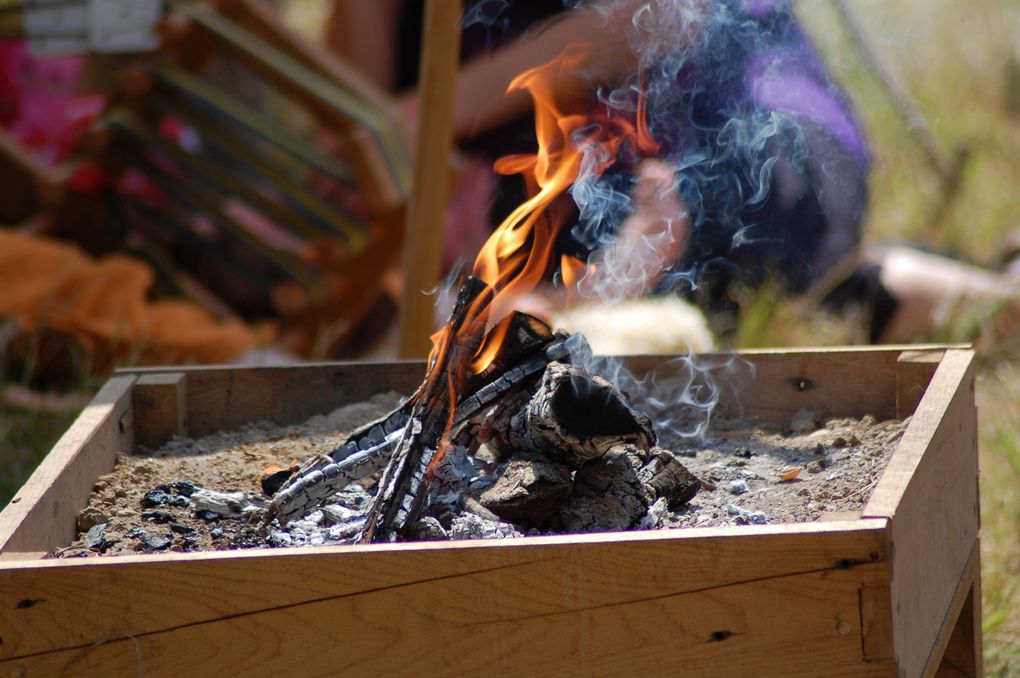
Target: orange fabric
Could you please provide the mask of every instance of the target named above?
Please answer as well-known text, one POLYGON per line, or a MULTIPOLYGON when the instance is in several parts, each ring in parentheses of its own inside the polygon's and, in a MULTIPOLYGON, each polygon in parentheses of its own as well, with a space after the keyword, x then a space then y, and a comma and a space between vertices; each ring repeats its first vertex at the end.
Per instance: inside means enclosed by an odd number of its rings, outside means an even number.
POLYGON ((73 334, 89 352, 110 353, 116 359, 140 363, 221 362, 231 360, 256 345, 252 330, 240 323, 220 322, 198 306, 184 301, 147 299, 154 276, 146 264, 129 256, 113 254, 95 260, 72 245, 47 238, 0 229, 0 316, 13 317, 26 331, 48 329, 73 334))

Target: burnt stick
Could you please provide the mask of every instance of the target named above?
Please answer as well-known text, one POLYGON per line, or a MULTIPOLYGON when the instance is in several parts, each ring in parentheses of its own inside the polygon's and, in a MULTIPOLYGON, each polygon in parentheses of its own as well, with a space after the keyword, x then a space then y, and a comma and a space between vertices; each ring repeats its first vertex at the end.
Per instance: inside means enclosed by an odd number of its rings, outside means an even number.
MULTIPOLYGON (((378 471, 386 465, 410 418, 413 404, 410 399, 390 413, 355 430, 345 442, 327 455, 321 455, 311 458, 277 491, 265 517, 266 522, 276 517, 283 524, 314 509, 327 498, 347 485, 378 471)), ((590 355, 590 350, 583 335, 557 333, 542 350, 507 369, 458 403, 453 427, 461 425, 469 418, 526 379, 544 369, 548 363, 590 355)))
POLYGON ((468 366, 481 344, 485 328, 485 311, 477 312, 487 307, 493 293, 492 289, 480 279, 470 275, 460 287, 456 303, 436 347, 423 385, 412 399, 414 405, 409 422, 379 483, 379 488, 366 517, 365 526, 357 541, 362 543, 395 541, 417 512, 424 500, 427 470, 439 448, 447 426, 452 423, 453 411, 448 418, 445 413, 454 405, 442 397, 445 392, 456 393, 461 389, 468 366))

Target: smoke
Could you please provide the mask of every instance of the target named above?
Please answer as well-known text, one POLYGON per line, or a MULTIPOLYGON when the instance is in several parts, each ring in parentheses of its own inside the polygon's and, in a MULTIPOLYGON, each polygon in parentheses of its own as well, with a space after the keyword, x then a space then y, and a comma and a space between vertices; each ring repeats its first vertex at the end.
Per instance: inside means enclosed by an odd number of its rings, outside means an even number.
MULTIPOLYGON (((763 209, 772 198, 778 162, 801 170, 807 154, 799 119, 775 107, 767 108, 757 102, 751 78, 785 67, 783 50, 797 35, 789 3, 758 0, 652 0, 639 4, 625 1, 583 5, 600 11, 605 27, 622 26, 637 69, 627 81, 597 91, 597 102, 607 113, 636 119, 645 114, 649 132, 659 146, 651 173, 648 159, 636 150, 608 171, 599 172, 601 147, 584 145, 591 133, 574 135, 585 156, 579 176, 570 191, 580 215, 570 233, 572 241, 591 265, 576 287, 581 297, 608 304, 650 293, 697 290, 707 275, 720 271, 731 277, 757 273, 770 262, 785 258, 788 244, 762 218, 763 209), (740 257, 747 252, 760 252, 763 260, 750 267, 740 257), (631 11, 629 22, 619 20, 621 11, 631 11)), ((601 358, 589 368, 610 378, 673 438, 702 437, 721 398, 738 402, 739 387, 754 377, 752 365, 736 357, 700 358, 692 354, 666 361, 640 377, 628 371, 619 360, 601 358)))
POLYGON ((660 444, 668 446, 690 438, 702 438, 708 429, 713 414, 722 401, 739 407, 739 393, 743 385, 755 378, 754 365, 736 355, 701 355, 689 354, 656 361, 653 367, 646 371, 630 370, 619 357, 593 357, 583 365, 590 372, 605 377, 630 399, 636 407, 653 421, 660 444))
MULTIPOLYGON (((629 80, 597 94, 598 104, 614 115, 637 117, 642 99, 649 131, 662 148, 657 157, 673 169, 668 192, 660 189, 656 200, 639 205, 635 198, 643 180, 640 156, 605 174, 586 170, 598 166, 598 158, 587 158, 571 191, 580 215, 570 234, 574 243, 585 254, 610 252, 622 225, 639 213, 652 211, 662 228, 649 228, 643 243, 632 243, 628 253, 595 254, 596 269, 579 287, 583 296, 609 303, 631 295, 651 274, 660 292, 697 289, 707 268, 740 270, 735 253, 769 239, 776 258, 782 258, 785 245, 760 225, 759 211, 769 200, 779 155, 784 153, 795 167, 803 164, 806 155, 799 124, 793 116, 757 105, 748 81, 749 73, 759 57, 773 53, 793 20, 787 2, 766 3, 772 16, 765 21, 746 12, 747 0, 653 0, 642 4, 623 1, 596 5, 610 26, 621 11, 632 11, 630 22, 621 22, 637 69, 629 80), (662 251, 684 250, 674 261, 661 261, 662 251)), ((582 147, 586 154, 599 151, 582 147)))
MULTIPOLYGON (((578 175, 569 190, 578 212, 569 232, 568 253, 587 263, 576 291, 582 298, 611 303, 652 293, 694 292, 708 280, 723 290, 732 280, 759 284, 770 267, 788 275, 791 287, 806 285, 808 251, 791 238, 791 221, 773 218, 778 198, 793 203, 800 199, 810 169, 803 120, 817 125, 838 119, 828 130, 846 147, 855 125, 833 89, 792 14, 789 0, 666 0, 595 2, 568 0, 564 5, 595 14, 607 34, 604 44, 624 44, 630 52, 609 53, 611 60, 634 63, 633 73, 616 80, 592 79, 592 104, 600 109, 588 127, 574 130, 569 141, 581 156, 578 175), (598 142, 613 135, 621 121, 630 121, 634 139, 622 148, 598 142)), ((702 435, 729 379, 746 384, 747 364, 732 358, 705 362, 688 354, 638 379, 616 362, 590 366, 638 398, 657 421, 680 421, 673 433, 682 437, 702 435)), ((463 25, 508 26, 507 0, 483 0, 471 6, 463 25)), ((600 64, 597 59, 584 66, 591 72, 571 72, 572 77, 598 76, 600 64)))
POLYGON ((510 0, 480 0, 466 9, 462 22, 462 28, 466 29, 476 25, 480 25, 489 28, 505 25, 506 21, 505 13, 510 6, 510 0))

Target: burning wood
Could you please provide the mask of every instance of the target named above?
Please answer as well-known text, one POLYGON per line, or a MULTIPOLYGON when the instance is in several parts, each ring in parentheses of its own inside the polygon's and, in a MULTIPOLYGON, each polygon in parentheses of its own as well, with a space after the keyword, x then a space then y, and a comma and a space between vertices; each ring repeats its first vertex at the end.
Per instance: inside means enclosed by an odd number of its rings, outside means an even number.
MULTIPOLYGON (((345 443, 329 454, 312 458, 284 483, 276 493, 266 515, 266 521, 278 518, 282 523, 311 511, 336 492, 349 484, 383 469, 391 457, 394 448, 403 436, 411 419, 412 403, 411 398, 391 413, 356 430, 345 443)), ((563 359, 586 351, 586 344, 582 335, 563 336, 558 334, 542 351, 508 370, 461 401, 457 408, 455 426, 464 424, 471 415, 509 391, 520 382, 537 373, 550 361, 563 359)))
MULTIPOLYGON (((282 523, 304 515, 349 484, 386 466, 358 540, 364 542, 393 541, 402 537, 446 534, 429 507, 429 482, 438 460, 450 446, 478 452, 483 447, 505 465, 486 490, 460 498, 461 505, 473 504, 481 522, 497 517, 523 529, 560 525, 570 531, 628 529, 643 518, 649 504, 660 498, 676 507, 692 498, 700 485, 671 452, 655 447, 656 437, 650 421, 615 386, 575 364, 590 358, 583 336, 554 334, 537 319, 519 313, 508 325, 507 337, 487 369, 466 381, 465 396, 458 399, 453 389, 454 415, 450 424, 450 361, 478 348, 470 345, 447 352, 446 363, 432 362, 429 377, 413 396, 388 415, 361 428, 331 454, 314 458, 281 488, 266 512, 265 523, 275 517, 282 523)), ((478 292, 463 293, 450 322, 456 325, 472 297, 478 292)))
MULTIPOLYGON (((264 517, 266 524, 275 517, 282 523, 306 514, 347 485, 383 469, 389 461, 396 446, 417 428, 422 428, 421 419, 410 431, 416 402, 425 387, 424 383, 413 396, 387 415, 359 428, 340 446, 327 455, 320 455, 309 460, 278 490, 264 517)), ((480 374, 469 382, 470 394, 461 399, 456 408, 454 427, 462 426, 475 414, 545 368, 551 361, 586 358, 591 354, 582 335, 553 334, 545 324, 531 316, 517 314, 511 322, 504 346, 491 365, 495 367, 480 374)), ((433 394, 445 403, 445 393, 433 394)))
MULTIPOLYGON (((504 158, 495 166, 498 172, 523 172, 532 196, 509 215, 482 247, 446 326, 433 337, 434 345, 424 383, 406 403, 386 417, 358 431, 351 441, 327 456, 312 461, 280 489, 266 513, 266 523, 276 516, 282 523, 309 510, 341 487, 387 463, 359 541, 392 541, 415 530, 434 533, 434 524, 423 530, 417 526, 427 506, 430 474, 453 446, 459 429, 471 448, 484 439, 510 455, 523 455, 507 468, 520 477, 504 484, 514 487, 534 481, 523 499, 515 489, 503 498, 495 487, 484 502, 495 514, 537 524, 557 514, 557 500, 583 506, 585 497, 575 497, 574 486, 598 488, 634 510, 624 511, 612 527, 627 527, 644 514, 645 506, 636 497, 681 496, 687 491, 660 488, 639 478, 674 478, 657 470, 675 468, 654 451, 656 439, 648 418, 635 410, 625 396, 604 379, 589 374, 569 358, 572 349, 587 347, 581 336, 554 335, 540 320, 512 310, 519 295, 531 291, 549 272, 557 236, 568 213, 561 198, 582 170, 597 176, 613 164, 620 153, 650 154, 657 146, 644 127, 643 111, 632 121, 614 117, 567 115, 556 107, 551 82, 571 71, 581 55, 567 52, 561 59, 520 75, 511 87, 527 89, 534 96, 539 149, 536 155, 504 158)), ((587 529, 593 521, 578 520, 579 528, 587 529)))

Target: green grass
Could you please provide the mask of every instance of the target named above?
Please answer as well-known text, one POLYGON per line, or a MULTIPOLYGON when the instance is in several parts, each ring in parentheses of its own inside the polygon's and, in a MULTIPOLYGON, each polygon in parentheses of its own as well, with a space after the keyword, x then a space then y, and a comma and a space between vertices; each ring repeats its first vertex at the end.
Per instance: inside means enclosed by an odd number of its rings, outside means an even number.
POLYGON ((0 413, 0 508, 7 504, 48 451, 76 417, 77 412, 56 414, 9 408, 1 408, 0 413))

